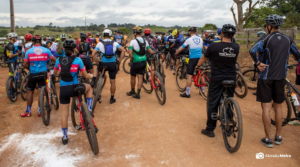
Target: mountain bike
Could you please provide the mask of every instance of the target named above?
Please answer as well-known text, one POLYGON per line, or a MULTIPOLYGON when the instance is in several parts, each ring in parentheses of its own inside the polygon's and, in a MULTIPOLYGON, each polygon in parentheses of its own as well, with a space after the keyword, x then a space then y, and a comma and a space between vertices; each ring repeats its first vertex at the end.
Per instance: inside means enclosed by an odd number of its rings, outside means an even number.
POLYGON ((230 87, 234 87, 235 85, 235 81, 231 80, 226 80, 222 82, 222 84, 225 88, 223 94, 221 98, 219 108, 219 116, 218 113, 212 113, 211 116, 213 120, 219 120, 221 124, 222 133, 224 142, 227 150, 231 153, 238 151, 241 145, 243 133, 243 124, 241 111, 238 103, 233 97, 229 97, 228 94, 228 88, 230 87), (231 142, 231 137, 233 140, 233 142, 231 142))
POLYGON ((72 123, 75 129, 78 130, 84 130, 86 133, 89 143, 94 154, 96 156, 99 152, 98 143, 96 134, 98 131, 90 112, 86 103, 82 98, 82 94, 81 93, 85 88, 80 86, 76 86, 78 87, 75 87, 74 92, 78 92, 79 96, 75 97, 72 98, 71 109, 71 117, 72 123))
POLYGON ((237 78, 236 79, 236 84, 235 93, 237 97, 242 98, 246 97, 248 92, 248 88, 247 83, 245 79, 241 73, 237 70, 236 73, 237 78))
MULTIPOLYGON (((94 98, 92 106, 92 110, 93 112, 96 106, 97 102, 101 103, 101 96, 102 90, 106 81, 106 78, 105 71, 107 67, 106 66, 102 66, 103 68, 101 72, 99 72, 99 74, 96 79, 95 83, 97 83, 96 87, 92 88, 94 89, 93 92, 94 98)), ((99 62, 100 64, 101 67, 101 62, 99 62)))
POLYGON ((0 57, 0 66, 3 67, 8 67, 6 60, 4 58, 4 54, 1 54, 0 57))
POLYGON ((159 73, 163 80, 163 83, 165 83, 165 77, 166 77, 163 66, 162 62, 160 60, 160 54, 161 54, 160 52, 156 52, 155 54, 149 56, 149 60, 151 63, 151 67, 154 67, 150 69, 154 69, 152 70, 157 71, 159 73))
POLYGON ((244 77, 247 83, 248 88, 251 90, 256 90, 257 88, 257 83, 260 72, 256 65, 254 63, 254 68, 250 69, 247 70, 242 73, 242 74, 244 77))
POLYGON ((165 89, 163 80, 160 74, 156 71, 152 71, 151 67, 149 66, 148 61, 146 67, 146 72, 144 73, 143 82, 143 89, 144 89, 146 93, 152 93, 153 89, 155 90, 156 96, 158 100, 161 105, 164 105, 166 101, 166 91, 165 89))
POLYGON ((166 68, 167 70, 170 65, 171 63, 171 56, 169 52, 168 52, 165 58, 165 62, 166 68))
POLYGON ((131 59, 129 58, 131 57, 126 57, 123 61, 123 69, 125 73, 130 74, 130 70, 132 63, 131 59))
POLYGON ((50 113, 52 109, 52 104, 54 108, 56 111, 59 107, 58 96, 52 78, 53 78, 53 74, 54 64, 53 66, 49 66, 47 70, 47 76, 45 79, 46 86, 44 86, 41 88, 40 97, 39 95, 40 105, 41 117, 44 125, 47 126, 49 125, 50 121, 50 113))

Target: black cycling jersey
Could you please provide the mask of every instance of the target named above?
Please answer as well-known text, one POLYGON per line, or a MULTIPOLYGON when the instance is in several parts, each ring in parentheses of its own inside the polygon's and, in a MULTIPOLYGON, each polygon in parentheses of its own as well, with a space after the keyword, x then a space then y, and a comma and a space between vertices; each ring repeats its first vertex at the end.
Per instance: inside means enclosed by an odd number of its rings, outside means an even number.
POLYGON ((293 41, 290 37, 277 31, 265 36, 262 36, 250 50, 250 54, 252 58, 255 63, 258 63, 258 60, 257 51, 263 60, 263 64, 264 63, 270 66, 266 67, 265 71, 260 74, 259 79, 270 80, 281 80, 286 78, 287 67, 290 53, 294 55, 296 59, 300 62, 300 54, 297 48, 297 47, 293 41))

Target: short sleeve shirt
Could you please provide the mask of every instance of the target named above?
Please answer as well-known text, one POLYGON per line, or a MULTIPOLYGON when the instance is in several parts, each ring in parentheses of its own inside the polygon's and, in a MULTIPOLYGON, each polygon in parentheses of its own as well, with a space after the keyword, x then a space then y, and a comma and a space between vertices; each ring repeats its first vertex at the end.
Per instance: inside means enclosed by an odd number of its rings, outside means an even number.
MULTIPOLYGON (((105 50, 104 45, 101 41, 100 44, 99 42, 95 48, 95 50, 99 51, 100 53, 101 51, 102 61, 103 62, 116 62, 116 56, 111 57, 113 58, 107 58, 104 56, 105 50)), ((114 42, 113 45, 113 51, 115 54, 116 55, 116 51, 122 46, 116 42, 114 42)), ((102 40, 105 42, 109 42, 113 40, 107 39, 102 40)))
POLYGON ((189 47, 189 58, 192 59, 201 58, 202 56, 203 41, 200 37, 196 36, 191 36, 193 37, 188 38, 181 47, 184 48, 189 47))
POLYGON ((137 52, 141 51, 140 50, 140 48, 138 42, 135 40, 139 40, 142 43, 146 42, 146 48, 147 50, 151 48, 150 47, 147 41, 142 38, 143 37, 138 37, 138 38, 131 40, 129 47, 129 50, 132 50, 133 52, 132 51, 133 55, 133 63, 135 63, 145 61, 147 60, 146 54, 141 56, 142 55, 138 55, 138 54, 133 51, 134 50, 137 52))

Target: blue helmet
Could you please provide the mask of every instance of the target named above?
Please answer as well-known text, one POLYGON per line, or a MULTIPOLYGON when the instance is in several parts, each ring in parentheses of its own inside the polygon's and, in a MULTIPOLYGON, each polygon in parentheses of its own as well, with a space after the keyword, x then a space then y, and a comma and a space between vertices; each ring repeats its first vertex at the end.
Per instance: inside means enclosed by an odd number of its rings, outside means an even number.
POLYGON ((219 36, 222 32, 222 29, 220 27, 217 31, 217 32, 219 36))

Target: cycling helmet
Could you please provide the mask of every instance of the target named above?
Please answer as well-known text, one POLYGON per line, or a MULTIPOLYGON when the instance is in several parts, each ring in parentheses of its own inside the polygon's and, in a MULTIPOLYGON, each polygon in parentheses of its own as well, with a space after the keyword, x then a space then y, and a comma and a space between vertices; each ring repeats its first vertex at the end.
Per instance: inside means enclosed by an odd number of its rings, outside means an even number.
POLYGON ((69 36, 69 39, 71 39, 71 36, 69 36))
POLYGON ((234 26, 230 24, 227 24, 223 25, 221 32, 222 31, 224 33, 230 33, 235 34, 236 33, 236 29, 235 26, 234 26))
POLYGON ((85 33, 81 32, 80 34, 80 38, 87 38, 87 35, 85 33))
POLYGON ((206 38, 210 33, 208 32, 206 32, 205 34, 206 38))
POLYGON ((50 40, 53 42, 56 40, 53 38, 50 40))
POLYGON ((283 18, 281 16, 274 14, 273 15, 269 15, 265 20, 266 25, 271 25, 269 26, 275 27, 280 26, 284 24, 283 18))
POLYGON ((63 48, 66 48, 73 49, 77 47, 76 41, 75 43, 74 40, 70 39, 66 39, 68 40, 64 41, 63 46, 63 48))
POLYGON ((52 45, 52 42, 53 41, 49 40, 46 42, 46 47, 50 42, 52 45))
POLYGON ((37 41, 41 41, 42 40, 41 36, 37 35, 35 35, 34 37, 33 35, 32 41, 36 42, 37 41))
POLYGON ((122 35, 125 33, 121 32, 119 33, 122 35))
POLYGON ((64 33, 60 35, 61 40, 62 39, 66 39, 67 38, 66 33, 65 35, 64 33))
POLYGON ((109 34, 107 35, 112 36, 112 31, 109 29, 105 29, 103 32, 103 37, 105 34, 109 34))
POLYGON ((162 35, 165 35, 165 32, 162 32, 162 35))
POLYGON ((28 41, 32 40, 32 35, 30 34, 25 34, 25 38, 27 42, 28 41))
POLYGON ((151 34, 151 30, 149 29, 144 29, 144 34, 151 34))
POLYGON ((10 38, 17 38, 18 34, 17 34, 13 32, 14 33, 9 33, 8 36, 10 38))
POLYGON ((222 29, 220 27, 217 31, 217 32, 219 36, 222 32, 222 29))
POLYGON ((190 31, 197 32, 197 28, 193 26, 189 28, 188 31, 190 31))
POLYGON ((168 29, 168 33, 172 33, 174 31, 170 29, 169 31, 168 29))
POLYGON ((266 32, 264 31, 260 31, 257 33, 257 37, 261 37, 262 35, 266 35, 266 32))
POLYGON ((46 41, 46 37, 45 38, 44 36, 43 41, 46 41))
POLYGON ((185 31, 182 31, 181 34, 183 35, 187 35, 185 31))
POLYGON ((96 33, 96 36, 100 36, 100 34, 98 33, 96 33))
POLYGON ((178 30, 176 29, 172 32, 172 36, 174 36, 178 34, 178 30))
POLYGON ((215 38, 215 34, 213 33, 209 33, 207 36, 210 38, 215 38))
POLYGON ((59 42, 60 40, 60 38, 57 38, 56 41, 59 42))
POLYGON ((93 34, 90 32, 89 31, 88 36, 91 36, 93 34))
POLYGON ((142 33, 142 28, 138 26, 136 26, 132 29, 133 31, 133 33, 142 33))

